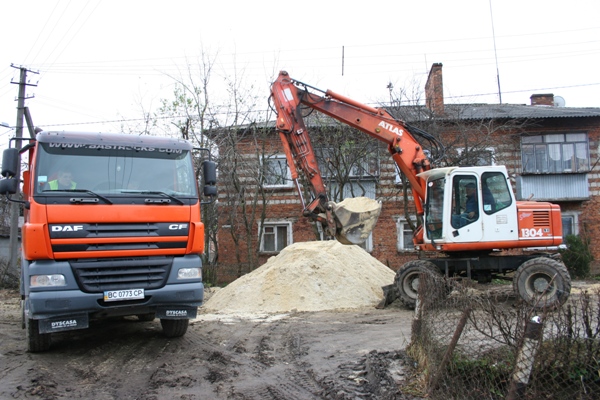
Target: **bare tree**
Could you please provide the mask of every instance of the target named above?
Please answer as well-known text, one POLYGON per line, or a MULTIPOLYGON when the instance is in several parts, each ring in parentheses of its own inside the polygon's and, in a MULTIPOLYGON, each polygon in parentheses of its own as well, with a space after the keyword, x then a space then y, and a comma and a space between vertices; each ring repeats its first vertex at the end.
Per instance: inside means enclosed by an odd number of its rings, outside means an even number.
MULTIPOLYGON (((143 109, 144 119, 143 126, 137 127, 136 134, 159 134, 178 137, 191 141, 195 148, 209 149, 213 153, 217 148, 205 132, 217 124, 217 109, 212 106, 211 99, 209 92, 215 57, 202 51, 199 61, 196 65, 189 63, 187 69, 178 76, 171 76, 174 82, 173 97, 169 99, 161 99, 161 105, 157 112, 152 113, 143 109)), ((204 278, 206 282, 215 283, 217 278, 218 252, 217 232, 218 228, 218 217, 216 204, 204 204, 202 208, 202 219, 205 226, 205 253, 203 258, 204 268, 204 278)), ((195 153, 194 158, 197 176, 201 176, 201 163, 208 158, 208 152, 200 151, 195 153)))
MULTIPOLYGON (((506 118, 500 119, 496 116, 479 113, 473 115, 474 104, 445 104, 444 114, 436 114, 422 104, 422 91, 410 87, 397 89, 391 83, 387 86, 390 93, 390 104, 381 103, 388 111, 398 119, 429 133, 440 142, 442 148, 430 148, 427 143, 421 143, 424 149, 430 151, 431 162, 433 167, 491 165, 510 161, 502 158, 502 154, 515 151, 511 146, 518 142, 517 137, 531 127, 532 122, 526 119, 506 118)), ((398 195, 403 199, 405 219, 414 231, 414 211, 410 206, 410 187, 405 177, 398 171, 402 182, 401 191, 398 195)))

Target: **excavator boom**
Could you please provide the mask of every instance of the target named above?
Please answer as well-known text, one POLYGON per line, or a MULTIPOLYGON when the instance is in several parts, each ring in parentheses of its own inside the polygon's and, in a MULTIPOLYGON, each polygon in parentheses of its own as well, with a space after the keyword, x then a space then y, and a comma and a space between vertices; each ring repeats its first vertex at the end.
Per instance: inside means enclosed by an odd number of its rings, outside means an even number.
POLYGON ((305 215, 325 224, 330 234, 337 237, 343 243, 355 243, 359 240, 364 241, 373 227, 380 211, 380 204, 372 200, 348 200, 349 204, 337 205, 329 200, 311 143, 309 134, 302 115, 303 107, 311 108, 359 130, 387 144, 390 154, 409 181, 416 201, 417 212, 423 215, 423 204, 425 197, 425 182, 416 175, 430 169, 429 161, 421 146, 409 131, 409 127, 401 121, 395 119, 385 110, 368 106, 331 91, 322 91, 303 83, 290 78, 287 72, 282 71, 271 87, 271 94, 277 115, 276 128, 280 135, 292 177, 302 199, 302 195, 298 182, 298 168, 304 173, 312 191, 312 200, 307 204, 303 204, 305 215), (362 221, 356 227, 356 221, 362 221))

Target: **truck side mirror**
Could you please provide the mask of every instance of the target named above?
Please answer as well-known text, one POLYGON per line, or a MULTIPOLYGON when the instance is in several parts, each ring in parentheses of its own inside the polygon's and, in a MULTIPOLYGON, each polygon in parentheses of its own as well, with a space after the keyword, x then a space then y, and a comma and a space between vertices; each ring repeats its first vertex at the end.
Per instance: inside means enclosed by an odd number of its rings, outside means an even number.
POLYGON ((14 177, 17 173, 19 166, 20 158, 18 149, 14 148, 8 148, 3 151, 2 167, 1 174, 4 177, 14 177))
POLYGON ((203 187, 203 192, 204 196, 212 198, 211 203, 216 198, 217 194, 216 182, 217 182, 216 166, 216 162, 206 160, 202 163, 203 175, 204 186, 203 187))
POLYGON ((0 180, 0 194, 3 195, 13 194, 17 193, 18 186, 19 184, 19 180, 15 178, 8 178, 0 180))
POLYGON ((202 165, 203 169, 203 174, 204 184, 207 185, 215 185, 217 181, 216 168, 216 163, 212 161, 203 161, 202 165))

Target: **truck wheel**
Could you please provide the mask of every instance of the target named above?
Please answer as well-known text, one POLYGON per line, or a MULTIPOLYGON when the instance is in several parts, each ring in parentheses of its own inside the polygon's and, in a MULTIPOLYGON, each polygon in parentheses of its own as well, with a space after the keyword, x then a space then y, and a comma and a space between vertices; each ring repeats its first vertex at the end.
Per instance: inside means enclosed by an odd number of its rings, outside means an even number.
POLYGON ((419 277, 421 273, 427 273, 441 277, 441 274, 435 265, 429 261, 421 260, 415 260, 405 263, 397 272, 395 278, 394 284, 396 288, 398 296, 404 305, 410 308, 415 308, 417 297, 418 297, 419 277))
POLYGON ((183 336, 186 332, 188 328, 189 323, 189 319, 162 319, 160 320, 163 331, 164 336, 171 338, 183 336))
POLYGON ((139 321, 146 322, 150 322, 154 320, 156 316, 155 313, 148 313, 146 314, 140 314, 136 315, 139 321))
POLYGON ((563 263, 546 257, 541 257, 525 261, 517 270, 513 279, 513 288, 515 293, 528 304, 536 308, 550 308, 559 307, 566 302, 569 296, 571 288, 571 279, 567 269, 563 263))
POLYGON ((39 321, 32 319, 26 319, 26 336, 28 348, 28 352, 42 352, 47 350, 50 348, 51 340, 51 334, 47 333, 43 334, 39 333, 39 321))

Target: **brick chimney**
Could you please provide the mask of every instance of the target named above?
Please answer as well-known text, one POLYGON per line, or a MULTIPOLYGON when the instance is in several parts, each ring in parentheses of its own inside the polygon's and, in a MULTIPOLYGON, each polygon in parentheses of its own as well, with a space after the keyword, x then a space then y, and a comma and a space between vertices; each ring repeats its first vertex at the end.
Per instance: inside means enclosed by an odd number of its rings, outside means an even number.
POLYGON ((554 106, 554 95, 552 94, 533 94, 530 98, 531 101, 531 105, 536 106, 554 106))
POLYGON ((431 68, 429 74, 425 87, 426 107, 435 114, 444 114, 443 80, 442 77, 442 63, 434 63, 431 68))

